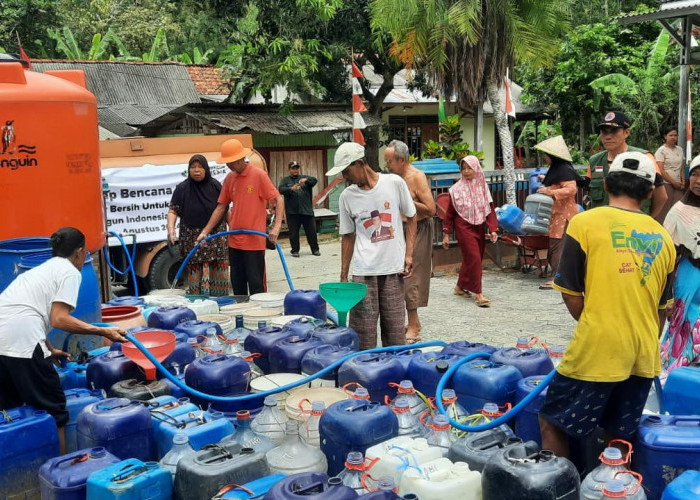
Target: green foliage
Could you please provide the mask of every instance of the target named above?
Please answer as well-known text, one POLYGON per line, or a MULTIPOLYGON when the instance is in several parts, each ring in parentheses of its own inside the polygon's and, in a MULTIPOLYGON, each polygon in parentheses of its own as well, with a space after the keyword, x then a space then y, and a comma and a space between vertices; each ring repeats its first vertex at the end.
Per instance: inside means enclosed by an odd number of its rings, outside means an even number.
POLYGON ((0 0, 0 45, 9 52, 18 53, 18 35, 25 50, 30 57, 36 57, 41 54, 44 46, 50 45, 51 41, 47 33, 47 28, 57 28, 62 25, 56 22, 56 13, 57 9, 56 0, 0 0))
POLYGON ((457 160, 471 154, 483 159, 483 153, 474 152, 469 149, 469 144, 465 142, 461 142, 462 135, 462 131, 459 114, 447 117, 444 121, 440 123, 439 128, 440 142, 429 140, 423 145, 422 158, 441 158, 449 160, 457 160))

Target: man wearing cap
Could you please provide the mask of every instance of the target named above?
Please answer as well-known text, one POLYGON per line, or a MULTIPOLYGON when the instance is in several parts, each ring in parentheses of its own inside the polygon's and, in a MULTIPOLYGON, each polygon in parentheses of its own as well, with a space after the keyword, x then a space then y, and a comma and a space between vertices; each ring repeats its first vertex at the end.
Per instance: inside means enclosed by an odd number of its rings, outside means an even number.
POLYGON ((317 179, 312 176, 301 174, 301 165, 295 161, 291 161, 288 166, 290 175, 283 178, 279 185, 279 192, 284 196, 285 202, 286 218, 288 226, 292 257, 299 257, 300 246, 299 237, 299 230, 303 225, 308 243, 314 256, 320 256, 312 200, 312 189, 317 183, 317 179))
POLYGON ((604 188, 609 198, 609 206, 595 208, 575 216, 569 222, 560 263, 553 287, 559 291, 571 315, 578 323, 572 339, 550 385, 539 417, 543 447, 565 457, 569 455, 568 438, 587 438, 600 425, 610 437, 633 441, 654 375, 660 374, 659 337, 666 319, 666 306, 672 302, 672 277, 675 261, 675 249, 668 233, 659 223, 642 213, 641 204, 651 197, 656 172, 655 163, 643 152, 627 152, 616 155, 604 179, 604 188))
MULTIPOLYGON (((622 112, 610 112, 606 113, 598 127, 604 150, 590 157, 588 169, 586 176, 590 179, 589 190, 592 208, 608 205, 608 196, 603 187, 603 181, 609 170, 611 163, 618 154, 625 152, 641 152, 647 154, 654 164, 657 175, 654 181, 656 187, 663 186, 663 178, 653 155, 648 151, 628 145, 626 141, 630 134, 631 120, 622 112)), ((642 211, 656 218, 662 211, 666 202, 667 196, 665 189, 654 189, 651 198, 642 204, 642 211)))
POLYGON ((385 154, 386 167, 390 172, 400 176, 407 184, 416 208, 417 232, 414 253, 413 274, 405 280, 405 298, 407 314, 406 337, 407 343, 414 343, 420 341, 421 324, 418 314, 418 307, 427 307, 429 297, 430 283, 432 272, 432 253, 434 237, 433 220, 436 209, 435 202, 426 175, 420 170, 412 165, 409 160, 409 148, 403 141, 393 140, 386 149, 385 154))
MULTIPOLYGON (((231 139, 224 142, 221 147, 221 157, 216 161, 221 164, 226 164, 231 171, 226 177, 218 199, 218 203, 205 227, 197 238, 198 242, 206 238, 225 214, 230 204, 233 203, 229 218, 229 230, 245 229, 266 233, 267 202, 275 202, 275 223, 269 234, 270 242, 276 242, 279 233, 284 210, 284 200, 271 181, 265 171, 249 164, 246 157, 251 154, 251 150, 244 147, 237 139, 231 139)), ((234 295, 250 295, 265 292, 265 257, 266 239, 258 235, 237 234, 228 236, 230 275, 234 295)))
POLYGON ((416 235, 416 209, 407 185, 399 176, 392 174, 382 174, 373 170, 366 161, 364 147, 354 142, 341 144, 334 156, 334 167, 325 175, 334 176, 340 173, 349 185, 340 195, 340 226, 339 231, 342 236, 341 253, 341 281, 348 281, 351 261, 352 265, 352 281, 367 284, 367 293, 363 300, 351 310, 349 325, 359 334, 361 350, 377 346, 377 322, 379 318, 382 346, 401 345, 405 344, 404 325, 405 318, 404 297, 404 276, 410 276, 413 269, 413 252, 416 235))

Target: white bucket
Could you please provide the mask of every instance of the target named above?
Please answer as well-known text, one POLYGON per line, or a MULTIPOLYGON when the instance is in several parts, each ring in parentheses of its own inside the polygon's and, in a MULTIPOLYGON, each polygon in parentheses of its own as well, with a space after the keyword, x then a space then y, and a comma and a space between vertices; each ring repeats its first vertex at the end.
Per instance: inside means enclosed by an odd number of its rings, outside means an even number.
POLYGON ((235 322, 230 316, 223 314, 208 314, 206 315, 198 316, 198 319, 202 321, 207 321, 214 322, 220 325, 223 334, 225 335, 231 332, 235 327, 235 322))
POLYGON ((183 296, 171 295, 148 295, 141 298, 149 305, 160 307, 177 306, 189 306, 190 301, 183 296))
POLYGON ((281 315, 283 316, 275 317, 271 322, 271 324, 277 326, 285 326, 289 322, 304 317, 311 318, 310 316, 298 315, 281 315))
POLYGON ((243 313, 245 327, 254 330, 258 328, 258 323, 261 321, 266 321, 269 326, 274 318, 282 316, 282 308, 259 308, 248 310, 243 313))
POLYGON ((180 289, 175 288, 171 289, 160 289, 152 290, 147 294, 150 296, 180 296, 184 297, 186 293, 186 289, 180 289))
MULTIPOLYGON (((250 383, 250 388, 251 392, 256 393, 267 391, 301 380, 306 377, 299 374, 293 373, 277 373, 263 376, 253 379, 250 383)), ((291 391, 285 391, 276 394, 277 398, 277 405, 280 410, 284 412, 286 398, 290 395, 291 391)), ((303 388, 308 388, 308 384, 307 386, 299 386, 303 388)))
MULTIPOLYGON (((299 403, 306 398, 309 402, 319 401, 323 401, 327 409, 331 404, 350 398, 342 389, 329 387, 314 387, 310 388, 299 388, 291 391, 285 402, 285 412, 289 418, 303 422, 308 414, 304 414, 299 407, 299 403)), ((310 410, 310 404, 303 404, 304 410, 310 410)))
POLYGON ((254 309, 259 309, 261 306, 257 303, 246 302, 242 303, 237 303, 224 306, 220 307, 219 312, 231 316, 235 320, 235 315, 245 314, 245 312, 254 309))
POLYGON ((250 297, 250 302, 256 303, 260 304, 262 308, 282 308, 284 305, 285 294, 279 293, 268 292, 264 293, 255 294, 250 297))

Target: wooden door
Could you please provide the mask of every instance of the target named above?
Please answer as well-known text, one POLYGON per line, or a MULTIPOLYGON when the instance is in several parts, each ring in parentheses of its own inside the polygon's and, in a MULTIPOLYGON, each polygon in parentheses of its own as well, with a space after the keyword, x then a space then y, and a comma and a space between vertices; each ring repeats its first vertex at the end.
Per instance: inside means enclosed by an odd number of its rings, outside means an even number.
POLYGON ((301 165, 301 175, 306 174, 317 178, 318 182, 312 191, 313 197, 325 187, 325 180, 324 163, 325 151, 321 149, 315 150, 283 151, 270 151, 269 175, 275 186, 278 186, 283 177, 289 175, 288 165, 291 161, 295 161, 301 165))

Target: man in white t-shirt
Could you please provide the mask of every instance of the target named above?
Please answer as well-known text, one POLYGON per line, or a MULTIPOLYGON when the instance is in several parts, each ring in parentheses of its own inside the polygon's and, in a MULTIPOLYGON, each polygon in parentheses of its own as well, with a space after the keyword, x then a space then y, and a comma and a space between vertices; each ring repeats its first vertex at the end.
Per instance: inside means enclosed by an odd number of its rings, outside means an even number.
POLYGON ((367 284, 367 295, 350 313, 350 326, 359 334, 361 350, 377 346, 377 320, 380 319, 382 346, 403 345, 405 340, 404 276, 411 276, 413 265, 413 250, 416 234, 416 209, 407 185, 401 177, 393 174, 381 174, 374 171, 366 161, 364 146, 350 142, 341 145, 335 153, 334 166, 326 175, 333 176, 342 173, 343 177, 350 185, 340 194, 340 232, 342 236, 341 257, 341 281, 347 281, 352 260, 352 281, 367 284), (405 241, 403 215, 406 219, 405 241))
POLYGON ((58 229, 50 238, 53 256, 50 260, 16 277, 0 295, 0 410, 6 410, 25 404, 48 412, 55 418, 58 429, 61 453, 65 453, 64 425, 69 421, 65 396, 57 373, 52 365, 52 360, 57 361, 68 354, 51 346, 46 334, 52 327, 76 334, 99 335, 113 341, 125 341, 123 329, 115 327, 98 327, 79 320, 69 314, 76 306, 81 280, 81 270, 86 258, 85 237, 79 230, 69 227, 58 229))

